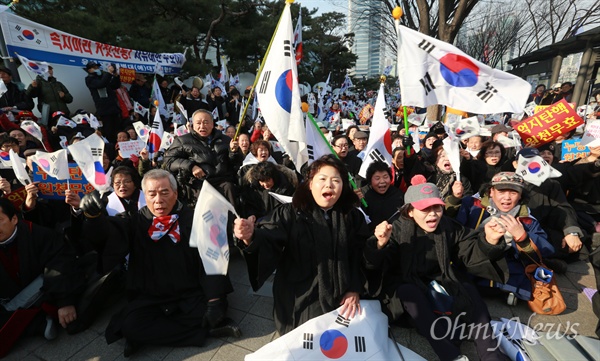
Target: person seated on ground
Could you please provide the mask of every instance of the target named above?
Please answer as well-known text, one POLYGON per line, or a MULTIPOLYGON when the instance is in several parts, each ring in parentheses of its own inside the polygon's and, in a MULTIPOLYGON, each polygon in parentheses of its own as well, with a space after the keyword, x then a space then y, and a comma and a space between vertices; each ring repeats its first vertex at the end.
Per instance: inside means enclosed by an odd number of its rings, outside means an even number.
POLYGON ((406 150, 403 145, 398 147, 394 148, 392 152, 392 182, 393 186, 400 189, 404 194, 408 187, 408 182, 405 177, 404 166, 404 157, 406 150))
POLYGON ((206 275, 197 250, 189 245, 194 211, 177 200, 177 182, 171 173, 161 169, 155 169, 146 173, 142 181, 142 188, 147 204, 129 218, 103 216, 103 203, 98 192, 93 192, 82 198, 80 206, 86 218, 83 228, 87 241, 99 248, 109 248, 123 257, 130 252, 127 276, 127 288, 132 296, 124 309, 112 318, 106 330, 106 339, 109 344, 124 336, 126 340, 124 355, 128 356, 141 345, 188 346, 202 346, 210 334, 221 336, 240 336, 239 328, 227 324, 226 316, 227 304, 226 295, 233 291, 228 275, 206 275))
POLYGON ((459 360, 460 350, 456 333, 447 328, 459 321, 458 315, 454 322, 437 322, 439 315, 451 316, 467 313, 459 322, 468 322, 467 327, 483 331, 475 333, 475 344, 479 357, 483 360, 505 360, 491 334, 489 311, 477 290, 457 266, 465 267, 471 273, 504 283, 507 269, 503 256, 505 247, 503 239, 505 231, 495 220, 486 224, 483 232, 469 231, 453 220, 443 215, 445 204, 436 185, 432 183, 425 183, 425 178, 419 175, 414 177, 404 197, 406 203, 401 209, 401 216, 390 225, 386 220, 377 226, 373 236, 368 239, 364 251, 364 257, 367 263, 370 293, 382 301, 384 312, 388 315, 390 323, 395 322, 406 312, 421 335, 426 338, 440 360, 459 360), (434 290, 439 285, 450 295, 445 297, 434 290))
POLYGON ((367 169, 366 178, 366 185, 361 188, 359 197, 363 196, 368 206, 361 205, 363 212, 368 215, 370 220, 369 228, 372 232, 377 225, 393 216, 397 215, 399 208, 404 204, 402 191, 391 185, 392 173, 390 168, 387 163, 378 161, 370 164, 367 169))
POLYGON ((285 196, 292 196, 298 184, 298 180, 295 173, 286 167, 272 163, 273 162, 263 161, 251 167, 245 175, 245 181, 240 193, 241 197, 241 203, 239 209, 242 209, 242 216, 246 218, 253 214, 259 220, 281 203, 268 193, 274 193, 285 196))
POLYGON ((19 219, 17 210, 7 198, 0 198, 0 285, 0 357, 5 356, 17 340, 26 335, 43 335, 48 341, 57 337, 56 320, 64 328, 78 317, 74 306, 84 281, 75 264, 75 257, 69 251, 60 237, 50 229, 19 219))
POLYGON ((241 187, 248 183, 247 182, 246 175, 251 168, 258 163, 268 161, 273 163, 277 163, 271 155, 272 149, 270 142, 263 140, 258 140, 251 144, 250 147, 249 152, 244 159, 237 173, 238 183, 241 187))
MULTIPOLYGON (((540 263, 544 260, 538 259, 537 253, 530 243, 533 242, 544 258, 553 255, 554 247, 548 242, 546 234, 538 222, 530 213, 525 192, 525 181, 518 175, 512 172, 500 172, 492 177, 491 182, 486 185, 479 197, 472 196, 464 198, 459 208, 455 219, 464 226, 474 229, 483 229, 486 223, 494 219, 507 230, 503 238, 506 243, 505 258, 507 262, 510 274, 508 281, 504 283, 495 283, 488 280, 481 280, 478 284, 489 287, 496 287, 512 294, 523 300, 530 300, 532 296, 531 291, 531 282, 525 273, 525 266, 534 262, 540 263)), ((512 296, 509 296, 509 304, 514 304, 512 296)))
POLYGON ((590 148, 590 155, 577 163, 564 174, 566 188, 568 191, 568 199, 573 208, 576 212, 578 221, 582 228, 589 234, 600 233, 600 146, 590 148))
MULTIPOLYGON (((552 178, 548 178, 542 182, 539 186, 532 184, 525 179, 525 187, 529 199, 527 205, 530 209, 533 216, 537 219, 548 236, 549 241, 555 249, 555 254, 551 257, 563 260, 563 262, 557 261, 554 266, 554 270, 560 273, 565 273, 567 265, 564 261, 569 262, 578 260, 580 257, 579 253, 583 249, 584 254, 587 254, 587 249, 583 245, 582 240, 589 241, 579 225, 576 213, 572 206, 568 202, 566 196, 559 182, 552 178)), ((512 161, 512 169, 509 171, 514 171, 518 165, 517 160, 522 161, 519 157, 526 158, 536 157, 540 155, 539 151, 535 148, 523 148, 517 154, 516 159, 512 161)))
POLYGON ((212 114, 208 110, 200 109, 192 114, 192 124, 193 130, 189 133, 175 138, 172 145, 165 151, 163 168, 176 174, 182 193, 179 198, 190 207, 194 207, 203 181, 208 181, 233 205, 236 201, 236 191, 234 187, 235 177, 234 169, 235 164, 239 164, 242 154, 239 150, 238 142, 226 136, 216 129, 212 114))
POLYGON ((255 217, 239 218, 234 221, 234 234, 246 260, 251 284, 254 290, 258 290, 276 269, 273 288, 275 328, 279 335, 283 335, 309 320, 343 306, 341 316, 351 319, 360 309, 359 299, 363 291, 363 278, 361 270, 362 248, 369 233, 363 216, 357 208, 358 198, 351 188, 343 162, 329 154, 316 160, 308 167, 308 175, 295 192, 292 202, 278 207, 255 225, 255 217))
MULTIPOLYGON (((491 180, 493 176, 501 171, 504 164, 507 160, 505 156, 506 151, 503 145, 497 142, 489 140, 483 143, 477 156, 472 160, 463 159, 460 166, 461 173, 467 177, 471 183, 471 186, 474 192, 477 192, 483 184, 487 183, 491 180)), ((463 154, 464 150, 460 152, 463 154)))
POLYGON ((431 173, 427 176, 427 180, 431 183, 435 183, 438 188, 442 197, 448 206, 459 204, 462 198, 473 194, 471 183, 467 177, 461 173, 460 179, 457 179, 456 174, 444 149, 443 146, 437 146, 433 151, 435 171, 431 173))

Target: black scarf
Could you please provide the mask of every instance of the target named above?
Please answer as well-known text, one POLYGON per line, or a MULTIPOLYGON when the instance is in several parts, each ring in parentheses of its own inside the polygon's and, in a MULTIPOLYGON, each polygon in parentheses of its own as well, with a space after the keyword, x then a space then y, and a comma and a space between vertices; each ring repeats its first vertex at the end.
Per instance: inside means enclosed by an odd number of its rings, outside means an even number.
POLYGON ((311 229, 315 243, 315 249, 317 257, 317 278, 319 290, 319 301, 324 312, 328 312, 337 308, 342 297, 349 287, 351 270, 348 259, 348 244, 347 223, 344 214, 334 208, 328 211, 331 224, 331 228, 325 218, 324 212, 321 208, 317 207, 311 212, 313 223, 311 229))
POLYGON ((441 171, 438 167, 436 177, 436 185, 440 192, 441 198, 444 199, 449 195, 452 195, 452 191, 451 187, 456 179, 456 174, 454 171, 448 172, 441 171))

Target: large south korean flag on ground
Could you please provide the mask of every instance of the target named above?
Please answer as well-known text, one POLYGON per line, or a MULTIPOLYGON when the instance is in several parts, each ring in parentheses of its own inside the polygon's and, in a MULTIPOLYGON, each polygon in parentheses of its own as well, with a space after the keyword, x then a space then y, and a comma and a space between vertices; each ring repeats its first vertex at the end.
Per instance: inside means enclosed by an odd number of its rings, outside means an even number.
POLYGON ((519 113, 523 111, 531 90, 530 83, 516 76, 488 66, 470 57, 457 48, 445 42, 430 37, 411 29, 398 25, 399 40, 398 63, 398 71, 403 104, 423 107, 440 104, 472 113, 483 114, 506 112, 519 113))
POLYGON ((297 78, 298 78, 293 41, 293 29, 290 11, 290 4, 286 3, 284 10, 282 14, 261 74, 257 84, 257 95, 262 115, 270 129, 294 163, 297 170, 308 160, 306 149, 305 130, 300 97, 300 93, 297 78))
POLYGON ((292 331, 264 346, 252 354, 246 356, 245 361, 262 360, 369 360, 380 360, 384 361, 401 360, 426 360, 414 352, 400 345, 394 343, 388 336, 388 319, 381 311, 380 302, 371 300, 367 301, 361 300, 362 313, 351 319, 347 319, 341 316, 338 309, 310 320, 292 331))

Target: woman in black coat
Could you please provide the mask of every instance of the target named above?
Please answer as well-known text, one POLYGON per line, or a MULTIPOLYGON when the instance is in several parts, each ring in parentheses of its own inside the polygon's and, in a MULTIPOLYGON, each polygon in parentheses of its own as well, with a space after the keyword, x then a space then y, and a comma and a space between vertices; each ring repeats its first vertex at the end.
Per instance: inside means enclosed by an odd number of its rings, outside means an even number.
POLYGON ((359 200, 349 185, 346 169, 342 162, 333 156, 325 156, 311 163, 306 179, 297 189, 291 203, 280 206, 255 225, 253 215, 247 219, 235 219, 234 232, 245 257, 252 286, 255 291, 276 271, 273 286, 275 328, 281 336, 311 319, 341 307, 341 316, 350 318, 360 311, 359 299, 363 291, 364 278, 361 271, 361 263, 364 243, 369 234, 363 215, 355 207, 359 200))
POLYGON ((503 259, 504 244, 503 237, 504 231, 494 220, 487 224, 484 232, 469 232, 459 224, 443 215, 444 203, 436 186, 431 183, 424 183, 424 177, 419 177, 422 183, 415 185, 415 178, 405 195, 405 205, 401 209, 401 215, 392 225, 385 221, 376 227, 374 236, 367 241, 364 254, 370 274, 369 284, 379 288, 373 295, 381 299, 390 321, 396 321, 404 311, 411 317, 419 333, 427 338, 433 349, 441 360, 454 360, 460 356, 460 349, 455 343, 457 337, 465 337, 456 324, 466 323, 466 333, 472 332, 479 355, 482 360, 503 360, 500 352, 496 347, 496 340, 491 338, 490 317, 487 308, 474 287, 459 269, 465 268, 471 273, 499 281, 505 279, 506 265, 503 259), (441 295, 439 285, 448 296, 441 295), (438 320, 438 315, 445 315, 446 319, 438 320))

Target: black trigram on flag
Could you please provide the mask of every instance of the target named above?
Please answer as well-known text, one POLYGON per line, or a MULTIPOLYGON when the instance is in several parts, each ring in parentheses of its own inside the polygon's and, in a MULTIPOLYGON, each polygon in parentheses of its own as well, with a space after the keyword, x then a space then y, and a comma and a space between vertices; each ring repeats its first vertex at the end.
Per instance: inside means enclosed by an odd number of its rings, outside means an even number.
POLYGON ((97 156, 102 156, 102 149, 98 148, 90 148, 90 149, 92 156, 96 157, 97 156))
POLYGON ((313 343, 314 335, 311 333, 304 333, 303 336, 303 349, 308 349, 312 350, 313 348, 313 343))
POLYGON ((312 145, 308 144, 307 143, 307 148, 308 156, 310 160, 314 160, 315 159, 314 152, 314 147, 312 145))
POLYGON ((53 163, 56 162, 57 158, 54 154, 53 157, 52 155, 50 159, 53 163))
POLYGON ((213 219, 214 217, 211 211, 208 211, 202 215, 202 217, 206 223, 207 223, 213 219))
POLYGON ((350 323, 350 319, 345 318, 341 315, 338 315, 335 322, 343 326, 348 327, 350 323))
POLYGON ((486 88, 483 90, 477 93, 477 96, 486 103, 499 91, 495 89, 493 85, 492 85, 488 82, 486 82, 486 88))
POLYGON ((284 40, 284 56, 289 57, 291 56, 291 44, 290 40, 284 40))
POLYGON ((156 121, 152 123, 152 129, 159 129, 159 122, 156 122, 156 121))
POLYGON ((259 88, 259 93, 263 94, 266 93, 267 88, 270 77, 271 71, 265 71, 264 74, 261 84, 259 88))
POLYGON ((369 153, 369 157, 371 158, 373 162, 378 162, 376 161, 382 162, 386 162, 385 158, 379 150, 380 149, 374 149, 369 153))
POLYGON ((432 53, 430 52, 435 49, 435 46, 425 39, 423 39, 417 46, 428 53, 432 53))
POLYGON ((425 93, 427 95, 434 89, 436 89, 435 85, 434 85, 429 73, 427 72, 423 78, 419 80, 423 87, 424 87, 425 93))
POLYGON ((354 336, 355 348, 355 352, 366 352, 366 344, 365 337, 361 336, 354 336))

